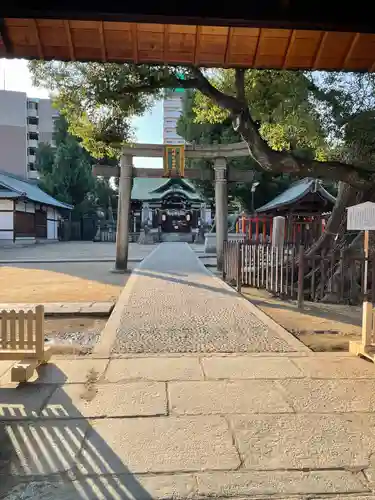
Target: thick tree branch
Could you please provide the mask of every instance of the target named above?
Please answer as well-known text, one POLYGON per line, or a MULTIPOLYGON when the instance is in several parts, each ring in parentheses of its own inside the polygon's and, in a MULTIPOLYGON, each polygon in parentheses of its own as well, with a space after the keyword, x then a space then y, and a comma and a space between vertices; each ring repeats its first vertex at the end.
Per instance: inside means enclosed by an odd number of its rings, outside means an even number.
POLYGON ((248 145, 250 154, 258 165, 260 171, 265 171, 275 175, 283 173, 288 173, 297 177, 311 177, 324 179, 332 181, 342 181, 360 190, 368 189, 369 184, 375 184, 375 173, 352 165, 334 161, 320 162, 322 161, 301 159, 288 151, 276 151, 272 149, 259 133, 258 127, 252 118, 246 102, 242 103, 239 99, 225 94, 214 87, 199 70, 195 68, 194 75, 199 82, 196 88, 222 108, 229 110, 232 116, 234 128, 238 131, 248 145))
POLYGON ((245 90, 245 70, 241 68, 237 68, 235 71, 235 84, 237 97, 239 101, 245 104, 246 103, 245 90))
POLYGON ((275 175, 287 173, 297 177, 311 177, 325 179, 331 181, 342 181, 360 190, 368 188, 369 184, 375 184, 375 173, 352 165, 334 161, 321 162, 316 160, 309 160, 300 158, 288 151, 276 151, 272 149, 260 134, 258 125, 253 121, 245 96, 245 70, 236 68, 235 75, 235 81, 237 97, 226 94, 214 87, 198 68, 194 67, 191 70, 193 78, 183 80, 172 74, 165 78, 157 79, 152 83, 123 87, 123 94, 146 92, 152 93, 156 90, 164 88, 173 88, 196 89, 213 101, 220 107, 229 111, 232 117, 234 127, 240 134, 249 147, 249 153, 255 161, 260 171, 265 171, 275 175))

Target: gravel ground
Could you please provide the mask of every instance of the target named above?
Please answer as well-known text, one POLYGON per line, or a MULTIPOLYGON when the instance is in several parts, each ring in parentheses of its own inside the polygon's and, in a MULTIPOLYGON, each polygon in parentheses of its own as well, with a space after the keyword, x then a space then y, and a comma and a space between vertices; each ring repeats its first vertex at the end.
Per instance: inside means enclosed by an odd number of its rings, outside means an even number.
POLYGON ((82 351, 86 354, 90 354, 100 337, 101 332, 107 320, 103 318, 81 317, 68 317, 64 318, 47 319, 45 322, 45 336, 46 342, 51 342, 61 344, 77 344, 82 347, 82 351))
POLYGON ((129 299, 124 311, 113 349, 114 353, 201 352, 262 352, 266 351, 285 352, 294 350, 251 313, 246 306, 244 300, 220 285, 202 266, 188 245, 181 243, 164 243, 138 268, 133 272, 139 275, 130 293, 129 299))

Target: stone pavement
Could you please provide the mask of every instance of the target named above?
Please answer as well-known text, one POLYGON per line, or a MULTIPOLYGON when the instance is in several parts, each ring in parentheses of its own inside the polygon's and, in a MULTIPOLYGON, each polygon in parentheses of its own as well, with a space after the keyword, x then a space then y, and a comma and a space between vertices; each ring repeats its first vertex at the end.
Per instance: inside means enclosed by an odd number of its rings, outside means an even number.
MULTIPOLYGON (((0 247, 0 265, 15 263, 53 263, 70 262, 74 263, 87 262, 114 262, 115 258, 115 243, 107 242, 75 241, 65 242, 43 243, 22 246, 0 247)), ((140 262, 146 257, 155 249, 155 245, 140 245, 137 243, 129 243, 129 262, 133 263, 140 262)), ((204 254, 204 245, 196 244, 192 244, 191 247, 197 255, 205 261, 213 262, 216 254, 204 254)))
POLYGON ((202 352, 262 352, 269 351, 286 352, 300 350, 304 347, 289 334, 283 336, 257 317, 248 302, 210 273, 199 260, 187 243, 163 243, 154 250, 133 272, 115 308, 113 319, 103 333, 102 340, 108 343, 112 342, 113 332, 117 332, 113 348, 113 353, 202 352))
POLYGON ((7 500, 101 500, 244 499, 315 500, 375 500, 375 369, 373 364, 342 354, 311 352, 205 269, 187 244, 161 244, 131 275, 103 332, 101 341, 91 357, 53 357, 52 362, 39 368, 38 373, 30 382, 16 387, 10 383, 10 362, 0 361, 0 498, 7 500))
MULTIPOLYGON (((77 242, 72 241, 68 242, 44 243, 25 246, 5 247, 0 247, 0 264, 15 263, 31 263, 64 262, 94 262, 98 261, 105 262, 114 262, 115 258, 115 243, 100 242, 80 241, 77 242)), ((136 243, 129 243, 129 262, 139 262, 151 252, 155 247, 148 245, 139 245, 136 243)))
POLYGON ((0 497, 7 500, 24 499, 63 500, 130 499, 134 500, 227 498, 246 499, 375 499, 375 462, 373 455, 375 444, 375 370, 372 364, 349 356, 295 352, 286 354, 278 353, 222 355, 139 356, 107 359, 57 359, 40 369, 38 378, 17 388, 9 384, 9 363, 0 362, 0 497))
MULTIPOLYGON (((57 302, 55 303, 45 303, 44 306, 45 316, 61 316, 65 315, 84 316, 101 316, 108 317, 114 306, 114 302, 57 302)), ((0 303, 0 310, 8 310, 6 311, 14 310, 17 312, 21 310, 35 310, 35 307, 39 304, 31 303, 0 303)))

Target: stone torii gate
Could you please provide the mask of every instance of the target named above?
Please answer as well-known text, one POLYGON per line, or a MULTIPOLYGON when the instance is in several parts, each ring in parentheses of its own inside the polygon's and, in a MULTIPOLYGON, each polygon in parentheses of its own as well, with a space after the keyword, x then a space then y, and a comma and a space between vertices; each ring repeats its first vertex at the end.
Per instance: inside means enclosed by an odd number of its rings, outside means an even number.
MULTIPOLYGON (((228 205, 227 182, 252 182, 255 173, 251 170, 229 169, 227 160, 231 158, 249 156, 248 144, 242 142, 233 144, 200 146, 194 145, 186 145, 184 149, 185 157, 191 159, 213 159, 213 170, 185 169, 183 177, 189 179, 210 180, 215 181, 215 212, 216 234, 217 264, 218 269, 222 271, 224 243, 227 239, 228 227, 228 205)), ((133 167, 133 157, 163 158, 167 147, 174 147, 171 145, 149 144, 136 144, 123 147, 119 168, 105 165, 95 165, 93 175, 105 177, 119 177, 119 196, 116 241, 116 250, 115 271, 124 273, 127 269, 128 255, 130 210, 132 183, 134 177, 145 177, 158 178, 165 177, 165 170, 152 168, 141 169, 133 167)))

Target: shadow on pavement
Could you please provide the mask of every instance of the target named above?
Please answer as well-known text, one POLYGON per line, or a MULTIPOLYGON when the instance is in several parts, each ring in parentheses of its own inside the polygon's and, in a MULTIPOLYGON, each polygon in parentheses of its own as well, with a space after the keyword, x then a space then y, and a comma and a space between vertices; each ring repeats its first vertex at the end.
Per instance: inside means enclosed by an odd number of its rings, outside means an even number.
POLYGON ((167 273, 159 272, 148 272, 143 268, 137 268, 132 273, 136 275, 149 277, 151 278, 165 280, 173 283, 185 285, 202 289, 219 293, 225 295, 229 295, 233 297, 234 291, 228 290, 223 287, 215 287, 192 281, 184 279, 172 277, 176 274, 175 273, 165 272, 167 273))
MULTIPOLYGON (((16 389, 0 388, 0 498, 11 499, 20 498, 11 493, 16 484, 23 493, 32 481, 49 484, 54 495, 43 497, 57 500, 92 499, 123 499, 152 500, 151 496, 141 485, 127 467, 95 430, 88 419, 82 415, 64 391, 60 388, 59 404, 49 405, 48 400, 44 402, 42 410, 36 412, 33 405, 11 402, 10 392, 16 389)), ((15 400, 22 401, 23 392, 29 391, 31 385, 37 394, 42 386, 36 382, 17 386, 18 395, 15 400)), ((57 366, 53 366, 58 376, 65 381, 66 377, 57 366)), ((59 390, 59 386, 51 385, 50 397, 55 389, 59 390)), ((22 498, 33 498, 23 494, 22 498)), ((31 401, 26 396, 25 401, 31 401)))

